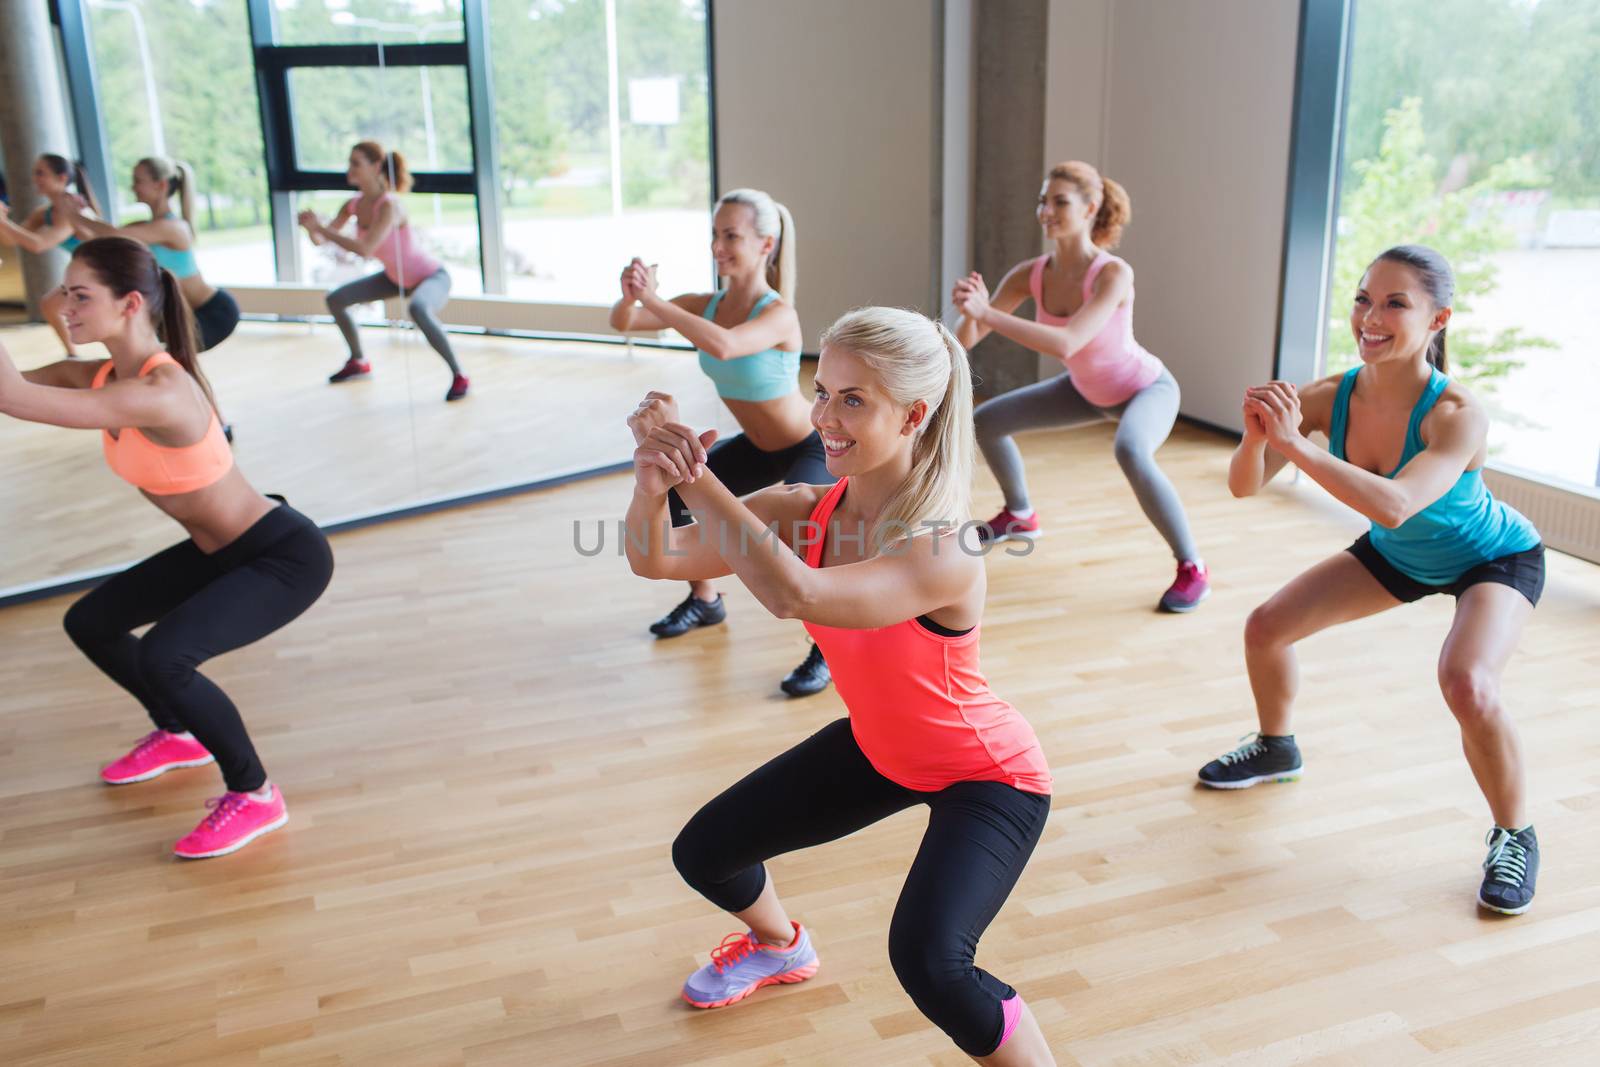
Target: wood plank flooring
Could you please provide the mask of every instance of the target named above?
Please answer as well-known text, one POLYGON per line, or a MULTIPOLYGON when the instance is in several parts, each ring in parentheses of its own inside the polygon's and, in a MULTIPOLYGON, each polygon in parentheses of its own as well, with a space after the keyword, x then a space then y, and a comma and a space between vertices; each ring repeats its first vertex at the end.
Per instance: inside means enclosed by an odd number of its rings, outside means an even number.
MULTIPOLYGON (((836 694, 786 701, 775 683, 806 651, 800 626, 772 619, 730 581, 728 624, 663 643, 644 630, 682 591, 633 578, 614 548, 586 559, 572 545, 622 513, 629 482, 617 477, 338 536, 338 571, 325 600, 284 631, 207 669, 236 697, 293 815, 289 827, 226 859, 180 864, 168 852, 219 785, 210 767, 118 789, 98 786, 94 772, 147 728, 136 706, 83 661, 59 630, 64 598, 0 610, 0 1062, 10 1065, 835 1065, 954 1065, 967 1061, 912 1008, 886 961, 887 921, 925 819, 919 809, 771 866, 791 910, 812 928, 824 964, 817 978, 722 1011, 696 1012, 675 999, 682 979, 733 926, 677 879, 667 846, 688 815, 720 788, 843 712, 836 694)), ((1195 788, 1194 769, 1254 727, 1239 640, 1246 612, 1305 565, 1347 545, 1360 524, 1308 486, 1284 484, 1249 502, 1225 493, 1226 441, 1183 427, 1163 452, 1216 576, 1216 595, 1192 617, 1153 613, 1171 565, 1112 462, 1107 426, 1025 437, 1024 451, 1049 534, 1029 557, 993 554, 983 662, 993 685, 1035 723, 1058 788, 1041 847, 980 948, 979 963, 1023 990, 1063 1063, 1084 1067, 1594 1064, 1600 1044, 1600 641, 1600 569, 1553 555, 1548 591, 1506 679, 1528 752, 1545 865, 1535 909, 1514 920, 1480 915, 1473 902, 1488 820, 1433 677, 1451 606, 1439 598, 1305 641, 1299 733, 1309 764, 1304 782, 1224 795, 1195 788)), ((980 470, 979 505, 998 499, 980 470)))

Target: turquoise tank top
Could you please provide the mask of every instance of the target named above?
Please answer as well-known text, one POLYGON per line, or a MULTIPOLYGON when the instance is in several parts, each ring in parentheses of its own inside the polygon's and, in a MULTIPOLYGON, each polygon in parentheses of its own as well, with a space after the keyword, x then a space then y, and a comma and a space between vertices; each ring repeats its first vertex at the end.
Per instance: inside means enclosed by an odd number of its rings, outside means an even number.
MULTIPOLYGON (((699 350, 699 361, 702 371, 713 381, 721 398, 748 401, 764 401, 778 398, 797 388, 800 359, 800 351, 789 352, 776 348, 726 360, 719 360, 699 350)), ((779 296, 776 291, 768 291, 753 307, 747 319, 752 320, 779 296)), ((714 320, 715 312, 725 291, 717 291, 710 299, 701 316, 707 320, 714 320)))
MULTIPOLYGON (((1371 543, 1386 560, 1411 579, 1429 585, 1447 586, 1473 567, 1500 557, 1532 549, 1540 543, 1539 533, 1522 514, 1491 496, 1479 470, 1465 471, 1444 495, 1394 529, 1373 523, 1370 532, 1371 543)), ((1448 377, 1432 367, 1432 376, 1411 413, 1400 463, 1386 477, 1393 478, 1426 447, 1420 436, 1420 425, 1448 384, 1448 377)), ((1352 368, 1341 380, 1334 404, 1329 434, 1330 454, 1345 461, 1349 401, 1360 368, 1352 368)))
MULTIPOLYGON (((176 249, 158 244, 150 244, 150 248, 158 264, 172 272, 176 278, 182 279, 198 274, 199 270, 192 246, 187 249, 176 249)), ((164 217, 175 219, 176 215, 170 212, 164 217)))
MULTIPOLYGON (((60 243, 59 247, 64 251, 70 253, 78 247, 83 242, 74 234, 69 234, 69 236, 60 243)), ((47 226, 53 224, 53 208, 47 207, 43 217, 44 221, 47 226)))

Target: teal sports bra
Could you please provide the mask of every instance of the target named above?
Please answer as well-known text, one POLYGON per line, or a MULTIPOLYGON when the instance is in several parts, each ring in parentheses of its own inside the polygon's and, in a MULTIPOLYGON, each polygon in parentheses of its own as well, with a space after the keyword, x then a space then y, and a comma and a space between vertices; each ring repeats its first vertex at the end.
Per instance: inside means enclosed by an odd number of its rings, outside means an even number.
MULTIPOLYGON (((1463 472, 1455 484, 1438 499, 1393 530, 1373 522, 1369 537, 1374 548, 1392 565, 1414 580, 1428 585, 1449 586, 1465 572, 1488 561, 1537 547, 1541 538, 1531 522, 1510 506, 1493 498, 1483 480, 1481 469, 1463 472)), ((1420 435, 1420 425, 1450 381, 1434 367, 1431 378, 1411 413, 1400 463, 1386 477, 1393 479, 1413 458, 1427 448, 1420 435)), ((1345 460, 1349 402, 1360 367, 1350 369, 1340 382, 1330 421, 1329 450, 1336 459, 1345 460)))
MULTIPOLYGON (((82 242, 76 235, 69 232, 69 236, 62 241, 59 246, 62 250, 70 253, 78 247, 82 242)), ((53 224, 53 208, 47 207, 44 213, 43 220, 47 226, 53 224)))
MULTIPOLYGON (((748 355, 720 361, 699 349, 699 361, 702 371, 713 381, 721 398, 746 401, 763 401, 775 399, 797 389, 801 353, 773 348, 748 355)), ((778 296, 777 291, 768 291, 753 307, 746 321, 753 320, 778 296)), ((702 314, 703 319, 714 321, 715 312, 725 291, 717 291, 712 296, 702 314)))
MULTIPOLYGON (((158 244, 150 244, 150 248, 158 264, 172 272, 176 278, 182 279, 198 274, 199 270, 192 246, 187 249, 176 249, 158 244)), ((164 217, 174 219, 178 217, 170 212, 164 217)))

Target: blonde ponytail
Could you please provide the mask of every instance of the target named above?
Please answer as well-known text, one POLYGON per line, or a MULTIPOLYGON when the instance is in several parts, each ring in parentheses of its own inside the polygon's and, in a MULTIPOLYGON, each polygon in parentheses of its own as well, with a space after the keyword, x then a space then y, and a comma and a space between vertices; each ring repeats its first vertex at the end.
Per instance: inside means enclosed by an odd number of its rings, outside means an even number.
POLYGON ((943 324, 909 310, 868 306, 846 313, 823 334, 820 344, 849 350, 875 371, 894 403, 908 408, 920 400, 928 406, 912 447, 912 466, 905 483, 886 503, 873 530, 873 546, 877 551, 938 524, 956 528, 970 519, 972 478, 975 454, 970 367, 965 349, 943 324))
POLYGON ((754 218, 754 228, 758 236, 774 238, 774 246, 767 263, 766 280, 785 302, 793 306, 797 280, 795 224, 787 208, 764 191, 746 188, 727 191, 717 202, 716 208, 731 202, 751 208, 754 218))
POLYGON ((166 157, 150 156, 137 161, 136 168, 144 168, 155 180, 165 184, 169 198, 175 194, 178 196, 182 218, 193 229, 193 203, 195 182, 192 168, 186 163, 174 161, 166 157))

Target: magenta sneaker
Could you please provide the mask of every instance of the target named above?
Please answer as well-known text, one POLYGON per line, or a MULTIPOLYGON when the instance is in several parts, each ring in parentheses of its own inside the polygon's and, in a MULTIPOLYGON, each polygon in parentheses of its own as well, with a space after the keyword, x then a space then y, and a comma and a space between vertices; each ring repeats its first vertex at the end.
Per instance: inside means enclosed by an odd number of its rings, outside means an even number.
POLYGON ((274 784, 270 800, 263 802, 254 800, 244 793, 230 792, 206 802, 212 810, 191 833, 175 844, 174 853, 179 857, 193 859, 221 856, 238 850, 258 837, 284 826, 288 820, 286 807, 280 791, 274 784))
POLYGON ((711 954, 711 962, 692 974, 683 987, 682 998, 696 1008, 713 1008, 725 1006, 742 1000, 766 985, 798 983, 812 977, 817 971, 819 962, 806 930, 795 921, 795 938, 791 945, 782 949, 760 942, 752 932, 728 935, 711 954))
POLYGON ((980 544, 994 544, 1013 539, 1020 540, 1031 540, 1041 536, 1041 525, 1037 511, 1026 518, 1019 518, 1005 507, 1000 512, 987 522, 979 525, 977 532, 980 544))
POLYGON ((149 780, 174 769, 201 766, 214 762, 214 756, 196 740, 157 729, 141 739, 129 753, 113 762, 99 772, 106 784, 119 785, 149 780))
POLYGON ((1176 579, 1163 595, 1159 603, 1159 610, 1174 613, 1184 613, 1192 611, 1210 595, 1209 570, 1202 564, 1186 561, 1178 564, 1176 579))

